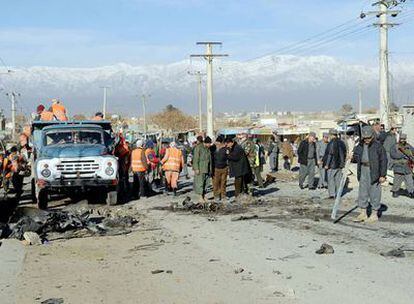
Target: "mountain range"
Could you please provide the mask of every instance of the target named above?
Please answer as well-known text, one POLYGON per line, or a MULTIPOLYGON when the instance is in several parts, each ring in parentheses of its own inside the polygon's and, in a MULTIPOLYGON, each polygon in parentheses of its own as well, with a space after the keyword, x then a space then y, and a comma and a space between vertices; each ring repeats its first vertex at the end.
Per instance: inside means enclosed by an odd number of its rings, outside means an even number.
MULTIPOLYGON (((301 110, 337 110, 342 104, 349 103, 356 106, 358 97, 358 84, 361 83, 365 108, 378 106, 378 67, 373 65, 351 64, 332 57, 322 56, 301 57, 285 55, 283 56, 268 56, 245 62, 239 62, 228 60, 217 61, 214 65, 214 96, 216 112, 243 111, 261 111, 266 106, 268 110, 280 111, 301 110)), ((40 67, 16 68, 8 75, 0 74, 0 83, 5 91, 15 90, 20 94, 18 107, 28 114, 40 103, 48 104, 50 98, 61 98, 71 113, 85 113, 90 114, 101 109, 102 99, 102 86, 108 86, 108 112, 134 116, 142 114, 140 96, 145 93, 151 95, 148 101, 148 111, 155 112, 169 104, 173 105, 189 113, 197 113, 196 90, 196 78, 187 72, 205 71, 205 63, 201 61, 194 62, 183 61, 164 65, 133 66, 121 63, 116 65, 92 68, 40 67)), ((397 103, 407 103, 414 94, 414 62, 407 62, 402 65, 392 66, 390 80, 393 100, 397 103)), ((0 100, 2 108, 9 109, 9 103, 4 95, 0 100)))

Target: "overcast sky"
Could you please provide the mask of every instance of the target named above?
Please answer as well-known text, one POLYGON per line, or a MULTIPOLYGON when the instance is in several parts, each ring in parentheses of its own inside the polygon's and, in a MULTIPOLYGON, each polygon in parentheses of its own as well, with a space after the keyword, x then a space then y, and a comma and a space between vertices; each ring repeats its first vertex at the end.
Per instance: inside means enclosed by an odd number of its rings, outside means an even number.
MULTIPOLYGON (((9 66, 54 66, 87 67, 109 65, 122 62, 136 65, 158 63, 169 63, 186 59, 190 53, 204 51, 194 46, 197 40, 217 40, 225 42, 222 51, 230 54, 233 60, 244 60, 260 56, 278 49, 288 44, 308 37, 358 17, 361 10, 373 10, 370 6, 371 1, 363 0, 298 0, 294 1, 278 0, 93 0, 15 0, 2 2, 0 25, 0 55, 9 66)), ((374 64, 377 56, 378 36, 376 30, 356 37, 352 36, 333 43, 326 48, 306 50, 304 55, 313 54, 323 54, 335 56, 350 62, 374 64)), ((397 60, 401 60, 412 55, 414 43, 412 37, 414 22, 406 22, 391 33, 392 56, 397 60)), ((409 11, 414 9, 413 3, 408 3, 405 9, 409 11)))

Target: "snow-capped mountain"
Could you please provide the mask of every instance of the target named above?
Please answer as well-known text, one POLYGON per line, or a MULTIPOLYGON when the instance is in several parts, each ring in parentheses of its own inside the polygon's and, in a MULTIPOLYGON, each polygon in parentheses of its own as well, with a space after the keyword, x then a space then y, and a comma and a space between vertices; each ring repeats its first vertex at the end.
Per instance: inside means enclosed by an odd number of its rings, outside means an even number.
MULTIPOLYGON (((323 56, 307 57, 285 56, 268 56, 253 61, 245 62, 226 61, 216 62, 214 68, 215 111, 262 110, 266 104, 268 109, 277 110, 336 110, 344 103, 356 104, 358 81, 362 79, 365 106, 377 106, 378 67, 348 64, 334 58, 323 56)), ((40 102, 47 104, 48 99, 58 97, 63 100, 72 113, 91 113, 101 109, 102 93, 101 86, 109 86, 108 111, 137 116, 141 111, 139 96, 144 93, 151 94, 148 106, 150 111, 156 111, 168 104, 172 104, 189 112, 196 112, 196 78, 187 72, 199 69, 204 71, 205 63, 200 61, 191 63, 184 61, 166 65, 134 66, 126 64, 120 64, 95 68, 67 68, 47 67, 15 68, 13 73, 6 75, 0 75, 1 84, 6 91, 15 90, 21 93, 20 106, 28 113, 40 102)), ((393 68, 392 81, 394 91, 399 91, 401 99, 408 98, 410 93, 409 89, 414 83, 414 63, 393 68)), ((8 108, 7 100, 4 96, 1 100, 3 108, 8 108)))

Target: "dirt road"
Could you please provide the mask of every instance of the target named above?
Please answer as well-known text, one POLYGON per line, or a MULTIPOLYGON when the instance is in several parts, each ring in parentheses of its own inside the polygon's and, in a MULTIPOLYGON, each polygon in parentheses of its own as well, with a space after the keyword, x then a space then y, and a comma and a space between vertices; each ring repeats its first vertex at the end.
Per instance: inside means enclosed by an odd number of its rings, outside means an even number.
MULTIPOLYGON (((168 207, 173 200, 180 205, 184 197, 174 198, 167 196, 160 196, 133 202, 119 208, 136 208, 142 214, 138 231, 124 236, 76 239, 52 242, 46 245, 26 247, 23 269, 17 277, 15 303, 38 303, 51 298, 61 299, 66 303, 330 303, 412 303, 414 292, 411 280, 414 274, 414 259, 408 250, 405 258, 382 257, 379 253, 400 247, 414 249, 414 201, 407 199, 391 200, 386 188, 384 202, 389 202, 389 210, 378 225, 353 224, 347 217, 341 224, 334 225, 328 218, 333 201, 324 199, 326 192, 314 191, 298 191, 294 181, 271 186, 260 201, 245 201, 248 207, 231 208, 221 212, 195 214, 186 210, 171 211, 168 207), (335 254, 318 256, 315 252, 323 242, 334 246, 335 254), (257 215, 251 220, 236 220, 242 215, 257 215)), ((357 191, 353 191, 346 196, 344 209, 351 208, 357 191)))

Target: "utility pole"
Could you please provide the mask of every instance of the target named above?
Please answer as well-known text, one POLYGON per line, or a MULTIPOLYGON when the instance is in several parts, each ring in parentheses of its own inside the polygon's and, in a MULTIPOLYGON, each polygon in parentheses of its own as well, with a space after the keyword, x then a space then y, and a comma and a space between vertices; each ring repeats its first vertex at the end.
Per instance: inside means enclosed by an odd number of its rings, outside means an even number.
POLYGON ((146 140, 147 136, 147 129, 146 112, 146 107, 147 99, 151 97, 152 96, 148 94, 148 95, 143 94, 141 97, 142 99, 143 118, 144 122, 144 137, 146 140))
POLYGON ((359 113, 361 116, 362 112, 362 80, 359 80, 358 83, 358 87, 359 107, 358 106, 359 110, 359 113))
POLYGON ((20 94, 13 91, 5 94, 10 98, 11 104, 11 109, 12 127, 12 139, 15 139, 16 137, 16 126, 16 111, 17 113, 16 104, 16 97, 19 96, 20 96, 20 94))
POLYGON ((214 137, 214 116, 213 93, 213 59, 217 57, 227 57, 227 54, 213 54, 213 46, 218 45, 222 45, 222 42, 197 42, 197 45, 206 45, 206 54, 197 54, 189 56, 191 57, 198 57, 204 58, 207 62, 207 135, 212 138, 214 137))
POLYGON ((379 27, 380 37, 379 66, 379 90, 380 112, 380 119, 386 130, 389 130, 390 125, 389 110, 390 99, 389 86, 389 65, 388 56, 389 52, 388 47, 388 30, 392 27, 398 25, 398 24, 388 22, 388 15, 396 18, 401 11, 392 9, 405 2, 405 0, 379 0, 371 5, 378 8, 378 10, 373 12, 361 13, 361 18, 364 18, 368 15, 375 15, 379 19, 379 23, 375 23, 374 26, 379 27))
POLYGON ((198 100, 199 128, 200 134, 203 130, 202 113, 203 113, 202 106, 202 77, 206 75, 205 73, 201 73, 201 71, 197 71, 195 72, 189 72, 189 75, 193 75, 196 76, 197 80, 197 94, 198 100))
POLYGON ((104 89, 103 90, 103 108, 102 112, 103 114, 103 118, 106 119, 107 107, 107 89, 109 89, 109 87, 105 86, 104 86, 100 88, 104 89))

